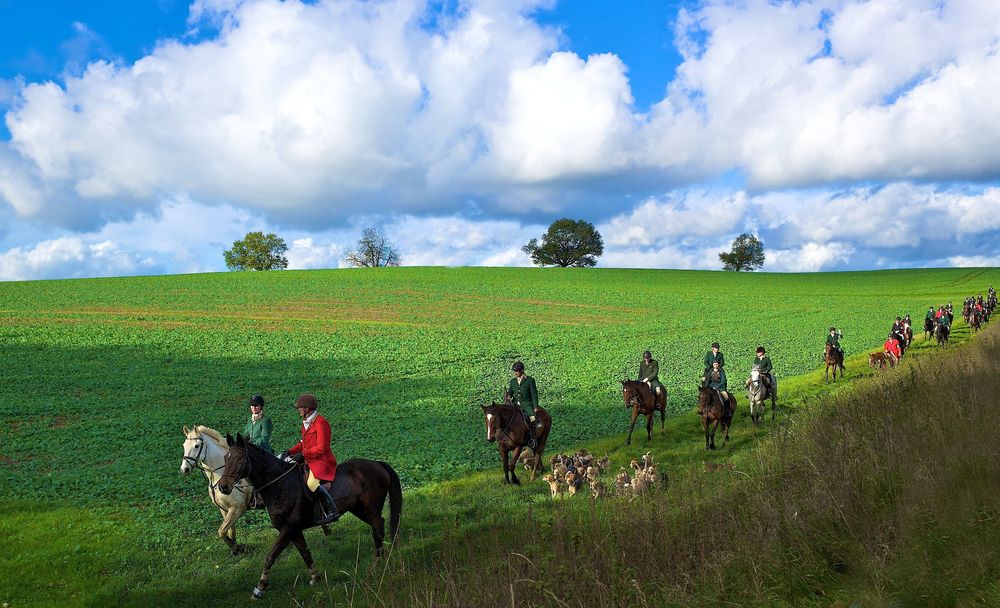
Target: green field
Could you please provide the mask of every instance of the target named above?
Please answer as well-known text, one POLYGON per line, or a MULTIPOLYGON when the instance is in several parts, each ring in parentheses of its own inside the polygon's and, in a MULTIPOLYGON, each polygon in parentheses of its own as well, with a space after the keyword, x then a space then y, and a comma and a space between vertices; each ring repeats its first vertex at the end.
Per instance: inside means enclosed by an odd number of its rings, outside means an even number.
MULTIPOLYGON (((389 461, 400 473, 411 499, 440 510, 448 497, 430 498, 438 482, 486 469, 499 476, 495 448, 485 443, 479 404, 501 397, 511 361, 521 358, 539 385, 541 401, 554 418, 550 452, 623 434, 628 421, 617 390, 623 374, 635 375, 641 350, 653 350, 675 414, 690 412, 703 355, 713 340, 721 341, 732 385, 742 380, 757 344, 765 344, 781 378, 815 371, 828 326, 843 327, 849 356, 880 345, 895 315, 909 312, 919 324, 928 305, 955 301, 1000 283, 1000 269, 919 270, 791 275, 679 271, 397 268, 391 269, 218 274, 0 284, 0 338, 5 376, 0 392, 0 532, 12 533, 16 551, 43 560, 48 543, 58 542, 55 554, 81 578, 49 586, 55 605, 104 576, 110 582, 76 599, 82 603, 119 595, 128 584, 133 604, 148 600, 135 586, 154 585, 164 570, 199 559, 216 565, 215 578, 240 577, 238 588, 259 565, 259 555, 218 567, 224 549, 213 537, 218 517, 208 506, 202 479, 180 477, 181 425, 198 423, 234 433, 245 424, 247 396, 263 393, 276 426, 272 444, 279 450, 294 442, 299 426, 290 404, 299 393, 314 392, 334 430, 333 446, 338 458, 365 457, 389 461), (32 527, 33 512, 61 527, 57 542, 50 539, 53 530, 32 527), (109 563, 145 571, 122 579, 107 571, 109 563)), ((259 540, 269 537, 260 518, 249 521, 259 540)), ((203 595, 173 591, 177 603, 203 595)), ((466 503, 461 517, 476 519, 478 513, 466 503)), ((690 433, 663 441, 693 441, 690 433)), ((358 547, 338 548, 341 558, 358 547)))

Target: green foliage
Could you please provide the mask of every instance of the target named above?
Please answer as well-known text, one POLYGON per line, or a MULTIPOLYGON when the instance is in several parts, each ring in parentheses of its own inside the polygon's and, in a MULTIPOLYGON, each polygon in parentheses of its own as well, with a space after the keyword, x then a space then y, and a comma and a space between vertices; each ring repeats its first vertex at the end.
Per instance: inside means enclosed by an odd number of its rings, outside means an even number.
MULTIPOLYGON (((522 359, 539 384, 541 402, 554 416, 548 454, 585 445, 600 451, 622 443, 628 420, 617 385, 623 372, 634 377, 642 350, 651 349, 670 393, 668 429, 649 445, 680 467, 701 463, 700 426, 691 414, 702 358, 712 340, 721 341, 733 381, 748 374, 754 347, 764 343, 792 403, 846 388, 817 382, 815 370, 829 325, 847 328, 848 378, 868 372, 863 350, 880 344, 894 316, 963 297, 1000 280, 1000 269, 923 270, 791 275, 670 271, 437 268, 396 268, 383 271, 297 271, 0 283, 0 354, 6 377, 0 391, 0 506, 19 500, 42 506, 34 526, 0 511, 6 525, 0 536, 20 528, 13 561, 0 563, 4 571, 25 572, 35 567, 33 546, 75 550, 80 535, 52 540, 44 532, 66 521, 60 509, 46 510, 52 503, 114 519, 118 535, 93 530, 101 546, 80 545, 99 565, 47 593, 53 605, 109 603, 195 605, 220 593, 230 598, 249 591, 273 533, 262 513, 247 514, 238 534, 253 547, 250 556, 231 561, 214 533, 220 521, 200 476, 180 476, 182 425, 206 424, 226 433, 244 428, 249 395, 263 393, 276 428, 271 444, 280 451, 298 439, 299 422, 289 405, 301 392, 314 392, 333 428, 333 448, 339 459, 366 457, 390 461, 407 486, 403 533, 409 563, 431 568, 442 542, 490 530, 488 522, 523 508, 552 509, 542 482, 514 490, 503 487, 495 446, 486 443, 479 403, 501 398, 513 360, 522 359), (802 385, 787 377, 809 373, 802 385)), ((307 535, 320 564, 338 584, 370 545, 367 528, 347 516, 330 539, 307 535)), ((293 550, 276 564, 275 584, 290 588, 302 570, 293 550)), ((29 603, 11 575, 0 587, 0 600, 29 603)), ((754 445, 744 417, 737 421, 734 450, 754 445)), ((645 433, 638 433, 633 453, 622 453, 617 466, 644 450, 645 433)))
POLYGON ((574 220, 563 218, 552 223, 539 245, 537 239, 531 239, 521 250, 530 255, 534 263, 540 266, 579 267, 592 267, 596 265, 596 260, 603 252, 603 241, 601 236, 592 224, 584 220, 574 220))
POLYGON ((247 233, 243 239, 235 241, 232 248, 224 252, 224 257, 227 268, 234 271, 253 270, 275 270, 288 268, 288 261, 284 254, 288 249, 285 241, 273 233, 264 235, 261 231, 247 233))
POLYGON ((730 271, 753 271, 762 266, 765 260, 764 245, 756 236, 748 233, 743 233, 734 240, 730 252, 723 252, 718 255, 724 265, 723 270, 730 271))

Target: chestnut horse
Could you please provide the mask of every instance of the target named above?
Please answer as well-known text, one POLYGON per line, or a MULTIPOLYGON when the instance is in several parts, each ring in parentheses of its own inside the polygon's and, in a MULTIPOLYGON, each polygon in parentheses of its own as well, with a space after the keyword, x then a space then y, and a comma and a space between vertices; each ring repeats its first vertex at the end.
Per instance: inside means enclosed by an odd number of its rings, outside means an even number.
POLYGON ((834 350, 829 342, 825 347, 825 353, 824 357, 826 368, 825 367, 826 382, 830 381, 829 369, 833 368, 833 378, 836 382, 838 368, 840 369, 842 379, 845 373, 844 360, 844 354, 835 349, 834 350))
POLYGON ((698 390, 698 413, 701 418, 702 425, 705 435, 706 449, 715 450, 715 437, 716 431, 720 424, 725 434, 722 447, 724 447, 729 438, 729 431, 736 407, 736 397, 730 393, 727 402, 723 403, 720 392, 706 386, 700 386, 698 390))
POLYGON ((665 390, 659 394, 655 395, 651 388, 644 382, 637 381, 623 380, 622 386, 623 397, 626 408, 632 408, 631 421, 627 441, 628 446, 631 442, 631 437, 639 414, 646 416, 647 439, 651 440, 652 436, 653 418, 656 411, 660 411, 661 421, 661 431, 663 431, 665 422, 665 412, 667 397, 665 390))
MULTIPOLYGON (((309 571, 311 585, 320 578, 303 535, 303 530, 315 526, 318 503, 306 485, 299 465, 286 462, 258 448, 238 434, 235 440, 227 434, 226 439, 229 449, 225 456, 225 467, 218 484, 219 492, 228 496, 241 479, 247 479, 257 490, 267 509, 272 526, 278 530, 277 538, 265 557, 264 567, 259 581, 252 591, 254 598, 261 598, 268 585, 271 566, 290 541, 296 546, 309 571)), ((352 459, 338 465, 331 493, 341 514, 349 512, 371 526, 376 556, 382 555, 384 535, 384 522, 382 512, 387 496, 390 504, 390 543, 394 542, 397 534, 403 497, 399 477, 391 466, 384 462, 364 459, 352 459)))
MULTIPOLYGON (((487 432, 487 442, 497 442, 500 458, 504 467, 505 483, 521 484, 516 475, 516 466, 523 449, 529 445, 529 432, 528 423, 520 407, 512 404, 508 397, 503 404, 493 403, 489 406, 482 406, 487 432), (513 459, 509 458, 513 451, 513 459)), ((535 410, 536 419, 542 422, 542 428, 535 433, 536 446, 534 450, 533 463, 529 481, 534 481, 542 465, 541 457, 552 425, 551 417, 545 409, 538 406, 535 410)))

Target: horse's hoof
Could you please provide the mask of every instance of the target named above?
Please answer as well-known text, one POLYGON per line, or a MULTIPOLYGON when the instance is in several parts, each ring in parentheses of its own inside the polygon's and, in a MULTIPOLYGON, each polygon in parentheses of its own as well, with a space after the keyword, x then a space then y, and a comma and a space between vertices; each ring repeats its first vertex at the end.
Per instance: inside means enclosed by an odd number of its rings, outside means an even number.
POLYGON ((260 587, 255 586, 252 591, 252 599, 259 599, 263 598, 264 594, 264 591, 259 588, 260 587))

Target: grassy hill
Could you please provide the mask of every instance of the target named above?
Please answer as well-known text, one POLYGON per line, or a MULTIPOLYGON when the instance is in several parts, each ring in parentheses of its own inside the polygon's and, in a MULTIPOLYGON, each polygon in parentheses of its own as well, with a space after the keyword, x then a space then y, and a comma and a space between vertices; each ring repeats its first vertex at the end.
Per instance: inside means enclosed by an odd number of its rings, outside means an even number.
MULTIPOLYGON (((272 444, 279 448, 292 444, 299 426, 289 405, 300 392, 314 392, 334 429, 334 448, 341 459, 357 456, 389 460, 409 487, 404 522, 408 559, 433 562, 443 539, 481 531, 487 520, 529 504, 548 505, 543 483, 513 493, 497 487, 496 451, 484 443, 478 404, 499 397, 513 359, 524 360, 555 420, 550 451, 585 445, 608 449, 619 444, 627 423, 616 380, 635 373, 639 352, 649 347, 660 361, 675 418, 653 444, 661 458, 685 470, 703 458, 692 410, 694 385, 708 343, 721 341, 732 377, 739 378, 757 344, 766 345, 783 379, 813 371, 829 325, 845 328, 848 354, 858 354, 882 342, 892 318, 908 311, 918 320, 928 305, 960 300, 1000 282, 1000 269, 928 270, 792 275, 668 271, 405 268, 401 269, 224 274, 0 284, 0 340, 6 376, 0 392, 0 525, 16 549, 4 566, 30 577, 20 588, 0 589, 0 598, 23 598, 24 589, 47 590, 55 605, 125 598, 128 603, 200 603, 213 587, 241 593, 258 570, 262 543, 253 556, 229 561, 213 536, 217 517, 207 505, 203 481, 179 476, 181 425, 199 423, 234 432, 245 424, 247 395, 262 392, 277 426, 272 444), (59 560, 75 575, 57 581, 27 564, 59 560)), ((327 563, 347 569, 356 550, 365 550, 364 529, 352 522, 338 524, 342 542, 325 542, 327 563)), ((811 375, 787 384, 792 402, 814 398, 831 390, 811 375)), ((267 543, 273 534, 255 513, 248 520, 252 542, 267 543)), ((738 452, 756 444, 742 420, 732 448, 738 452)), ((274 580, 290 582, 300 569, 288 562, 274 580)))

